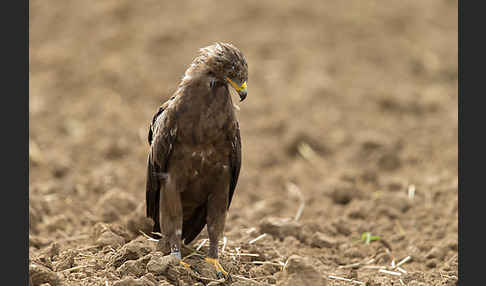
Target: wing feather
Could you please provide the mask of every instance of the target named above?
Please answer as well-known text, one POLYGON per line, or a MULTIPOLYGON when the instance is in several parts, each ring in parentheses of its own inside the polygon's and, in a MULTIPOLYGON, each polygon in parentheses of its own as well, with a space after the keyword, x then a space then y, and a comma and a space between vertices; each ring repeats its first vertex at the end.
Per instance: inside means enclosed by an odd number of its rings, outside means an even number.
POLYGON ((231 141, 232 147, 232 151, 230 155, 230 160, 231 174, 229 194, 228 203, 228 209, 229 209, 232 199, 237 183, 239 176, 241 165, 241 142, 240 131, 239 126, 236 120, 236 131, 234 136, 231 141))
POLYGON ((150 145, 152 144, 154 131, 158 117, 162 114, 173 100, 174 100, 175 96, 173 96, 158 108, 157 112, 154 115, 149 125, 148 140, 148 144, 150 145))
POLYGON ((173 127, 174 123, 169 117, 170 109, 168 109, 170 102, 175 98, 173 97, 161 105, 153 117, 149 129, 148 140, 150 147, 147 164, 146 200, 146 216, 152 218, 154 222, 153 232, 160 232, 160 194, 161 182, 165 179, 173 144, 176 134, 173 127))

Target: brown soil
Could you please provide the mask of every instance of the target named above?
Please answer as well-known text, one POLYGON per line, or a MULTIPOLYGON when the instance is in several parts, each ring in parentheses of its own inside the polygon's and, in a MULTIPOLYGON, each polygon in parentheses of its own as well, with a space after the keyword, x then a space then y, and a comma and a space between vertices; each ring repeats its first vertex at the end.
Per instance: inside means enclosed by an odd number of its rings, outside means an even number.
MULTIPOLYGON (((374 285, 456 285, 458 244, 457 177, 458 106, 457 39, 457 1, 446 0, 374 1, 222 1, 210 5, 205 1, 136 1, 126 0, 80 1, 30 1, 30 83, 29 270, 32 285, 270 285, 360 285, 334 278, 339 277, 374 285), (227 221, 225 234, 227 241, 221 261, 232 277, 223 283, 203 259, 207 244, 197 254, 184 259, 194 268, 189 271, 156 250, 156 242, 147 240, 139 231, 150 232, 151 221, 145 219, 145 166, 148 147, 146 140, 148 124, 157 107, 170 96, 198 49, 216 41, 232 41, 245 53, 249 64, 249 95, 238 113, 243 144, 243 163, 240 178, 227 221), (380 238, 367 243, 360 238, 366 231, 380 238), (412 258, 398 268, 391 267, 408 256, 412 258), (379 273, 379 267, 402 274, 379 273), (262 234, 267 234, 255 242, 249 243, 262 234)), ((207 237, 204 231, 190 247, 195 248, 207 237)), ((193 250, 184 249, 183 255, 189 255, 193 250)))

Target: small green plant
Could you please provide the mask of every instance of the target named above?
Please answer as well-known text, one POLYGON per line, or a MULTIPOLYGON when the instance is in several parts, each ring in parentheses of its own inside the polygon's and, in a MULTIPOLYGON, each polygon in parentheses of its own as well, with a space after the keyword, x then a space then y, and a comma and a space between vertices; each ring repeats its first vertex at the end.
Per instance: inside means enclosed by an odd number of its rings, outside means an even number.
POLYGON ((381 239, 381 237, 379 236, 370 235, 372 234, 369 232, 364 232, 363 234, 362 232, 361 238, 360 240, 364 242, 366 243, 364 244, 368 244, 372 241, 376 241, 381 239))

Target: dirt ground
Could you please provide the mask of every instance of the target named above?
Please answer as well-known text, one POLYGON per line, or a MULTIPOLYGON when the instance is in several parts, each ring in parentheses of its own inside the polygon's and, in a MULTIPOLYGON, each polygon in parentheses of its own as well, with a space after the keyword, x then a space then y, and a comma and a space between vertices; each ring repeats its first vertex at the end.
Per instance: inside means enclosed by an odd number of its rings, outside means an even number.
POLYGON ((31 285, 239 285, 457 285, 458 241, 458 144, 457 0, 329 1, 217 1, 144 1, 116 0, 94 1, 30 1, 29 200, 29 269, 31 285), (198 49, 218 41, 231 41, 243 51, 249 63, 249 95, 237 111, 241 129, 243 159, 240 177, 220 248, 222 264, 232 276, 221 280, 203 258, 208 248, 205 231, 183 251, 184 261, 192 265, 191 271, 157 251, 157 244, 141 234, 150 232, 151 221, 145 218, 145 182, 148 124, 159 105, 170 97, 198 49))

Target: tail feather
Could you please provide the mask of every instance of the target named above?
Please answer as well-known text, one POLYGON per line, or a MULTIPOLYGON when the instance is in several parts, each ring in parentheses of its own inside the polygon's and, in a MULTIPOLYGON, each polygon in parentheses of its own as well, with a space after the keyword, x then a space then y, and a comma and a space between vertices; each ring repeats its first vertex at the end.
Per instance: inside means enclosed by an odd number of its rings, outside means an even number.
POLYGON ((154 222, 153 232, 160 232, 160 214, 159 210, 160 206, 160 179, 157 174, 158 174, 156 168, 150 160, 148 160, 147 169, 146 197, 146 216, 152 218, 154 222))

